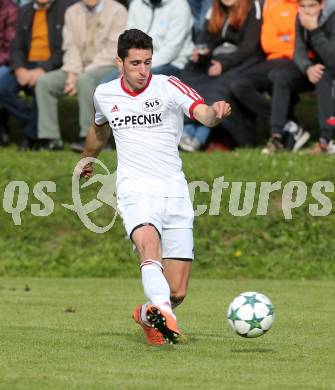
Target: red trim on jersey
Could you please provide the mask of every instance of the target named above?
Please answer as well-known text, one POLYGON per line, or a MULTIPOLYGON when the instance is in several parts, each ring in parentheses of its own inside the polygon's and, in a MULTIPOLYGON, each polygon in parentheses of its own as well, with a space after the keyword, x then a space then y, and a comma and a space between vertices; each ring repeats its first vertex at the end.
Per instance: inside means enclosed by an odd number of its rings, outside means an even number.
POLYGON ((178 85, 178 84, 173 81, 169 79, 168 78, 168 82, 169 82, 177 88, 184 94, 188 94, 179 86, 178 85))
POLYGON ((195 101, 194 104, 193 102, 189 109, 190 117, 192 119, 194 119, 193 112, 196 106, 200 104, 205 104, 205 103, 204 99, 200 99, 202 100, 195 101))
POLYGON ((137 96, 143 92, 149 85, 152 78, 152 74, 150 72, 150 74, 147 81, 145 86, 142 88, 136 91, 132 91, 127 88, 124 82, 124 78, 122 75, 121 82, 121 86, 124 92, 134 97, 137 96))
POLYGON ((168 80, 171 83, 175 86, 185 94, 186 94, 191 98, 194 100, 198 100, 203 99, 201 95, 194 89, 181 81, 176 77, 174 76, 170 76, 168 80))
POLYGON ((180 81, 179 79, 173 76, 172 76, 168 78, 168 82, 169 82, 173 85, 180 91, 194 101, 191 105, 189 109, 190 117, 192 119, 194 119, 193 112, 195 108, 198 104, 205 104, 204 100, 194 89, 180 81))

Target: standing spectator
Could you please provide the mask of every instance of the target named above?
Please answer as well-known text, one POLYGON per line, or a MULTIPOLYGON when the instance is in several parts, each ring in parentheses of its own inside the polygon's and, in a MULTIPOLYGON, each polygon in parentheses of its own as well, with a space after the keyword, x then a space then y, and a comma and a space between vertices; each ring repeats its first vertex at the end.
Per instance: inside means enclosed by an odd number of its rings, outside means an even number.
POLYGON ((296 27, 296 37, 294 61, 288 66, 271 74, 274 85, 273 92, 271 123, 271 131, 272 135, 268 151, 276 151, 282 148, 283 128, 287 119, 291 97, 295 94, 306 91, 316 89, 318 104, 318 113, 321 132, 319 140, 311 150, 311 154, 326 152, 335 153, 334 147, 330 143, 333 133, 333 126, 326 121, 334 112, 332 93, 333 84, 335 77, 335 4, 324 9, 324 2, 320 0, 299 0, 299 9, 296 27))
POLYGON ((118 35, 126 29, 127 17, 127 11, 125 7, 114 0, 82 0, 70 7, 66 13, 63 34, 64 41, 63 46, 64 51, 63 66, 58 70, 48 73, 38 81, 36 88, 37 101, 40 115, 38 120, 39 138, 43 139, 52 144, 62 144, 58 116, 58 99, 65 95, 78 95, 79 109, 80 137, 78 141, 70 145, 72 150, 79 152, 83 150, 86 136, 94 115, 92 100, 95 89, 101 79, 110 73, 115 67, 115 61, 118 35))
MULTIPOLYGON (((16 22, 18 15, 18 8, 16 4, 11 0, 0 0, 0 86, 2 83, 1 78, 9 74, 10 70, 9 66, 10 50, 10 43, 15 35, 15 30, 16 22)), ((6 108, 0 108, 0 144, 3 145, 8 142, 8 133, 7 124, 8 114, 6 108)))
POLYGON ((61 66, 62 60, 62 53, 61 46, 62 38, 61 29, 63 24, 65 8, 73 2, 70 0, 37 0, 20 8, 18 23, 15 38, 12 43, 10 63, 13 72, 2 77, 0 85, 0 102, 19 122, 23 126, 24 139, 21 149, 32 148, 36 148, 37 142, 37 109, 34 92, 36 83, 39 78, 46 73, 61 66), (29 106, 27 100, 17 96, 20 90, 24 90, 27 94, 32 96, 32 106, 29 106))
MULTIPOLYGON (((272 82, 269 76, 272 71, 289 65, 293 59, 295 36, 295 26, 298 7, 296 0, 266 0, 263 11, 263 22, 261 30, 261 45, 267 60, 256 64, 244 71, 240 78, 236 79, 231 85, 231 90, 236 99, 245 107, 253 113, 261 116, 270 121, 271 113, 271 100, 266 96, 265 92, 272 93, 272 82)), ((296 141, 302 146, 303 142, 307 142, 309 134, 301 132, 296 135, 296 141)), ((268 152, 268 147, 263 150, 264 154, 268 152)))
MULTIPOLYGON (((259 39, 261 23, 261 7, 259 1, 245 0, 214 0, 207 19, 205 23, 201 41, 205 48, 196 47, 193 51, 192 60, 181 74, 181 80, 196 89, 209 104, 219 99, 231 100, 229 85, 235 77, 239 76, 240 72, 256 62, 261 60, 262 56, 259 44, 259 39)), ((210 129, 196 122, 185 124, 183 136, 179 145, 182 150, 192 152, 199 149, 205 144, 210 133, 210 129)), ((233 118, 227 120, 233 123, 232 135, 237 143, 242 144, 242 135, 236 125, 237 107, 233 107, 233 118)))

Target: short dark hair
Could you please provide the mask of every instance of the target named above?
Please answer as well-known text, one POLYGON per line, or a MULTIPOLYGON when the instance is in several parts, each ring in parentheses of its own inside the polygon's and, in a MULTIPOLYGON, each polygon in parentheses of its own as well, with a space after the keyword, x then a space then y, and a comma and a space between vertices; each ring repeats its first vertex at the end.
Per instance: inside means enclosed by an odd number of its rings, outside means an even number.
POLYGON ((130 48, 143 49, 151 49, 153 52, 153 47, 152 38, 148 35, 142 31, 137 29, 130 29, 125 31, 119 36, 118 41, 117 53, 119 57, 123 60, 128 56, 128 52, 130 48))

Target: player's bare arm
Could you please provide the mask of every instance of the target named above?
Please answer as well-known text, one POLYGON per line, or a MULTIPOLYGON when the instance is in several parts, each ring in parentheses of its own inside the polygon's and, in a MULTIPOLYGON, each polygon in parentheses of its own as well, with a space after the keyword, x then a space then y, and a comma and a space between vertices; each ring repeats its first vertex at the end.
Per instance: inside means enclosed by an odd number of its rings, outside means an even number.
POLYGON ((88 157, 97 157, 105 145, 109 137, 110 133, 110 128, 107 124, 102 126, 98 126, 94 123, 89 130, 87 136, 84 150, 81 157, 83 158, 88 157))
POLYGON ((194 118, 201 123, 207 127, 214 127, 220 124, 224 118, 228 117, 231 112, 231 108, 230 104, 224 101, 218 101, 209 106, 205 104, 200 104, 196 106, 193 112, 194 118))
MULTIPOLYGON (((85 148, 81 156, 81 160, 87 157, 97 157, 105 145, 109 137, 110 133, 110 128, 107 124, 102 126, 98 126, 93 124, 88 131, 87 137, 86 139, 85 148)), ((93 168, 92 163, 82 165, 79 169, 80 172, 78 172, 81 177, 88 178, 92 176, 93 172, 93 168)))

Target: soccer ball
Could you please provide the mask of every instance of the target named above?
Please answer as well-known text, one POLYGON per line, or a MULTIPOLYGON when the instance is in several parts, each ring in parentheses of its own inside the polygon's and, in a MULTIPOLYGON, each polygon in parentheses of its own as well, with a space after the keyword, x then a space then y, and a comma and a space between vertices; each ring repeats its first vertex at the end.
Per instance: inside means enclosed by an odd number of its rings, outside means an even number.
POLYGON ((229 306, 227 315, 228 321, 233 330, 240 336, 250 338, 259 337, 268 331, 272 326, 274 319, 274 309, 270 300, 263 294, 256 292, 244 292, 239 295, 233 300, 229 306))

